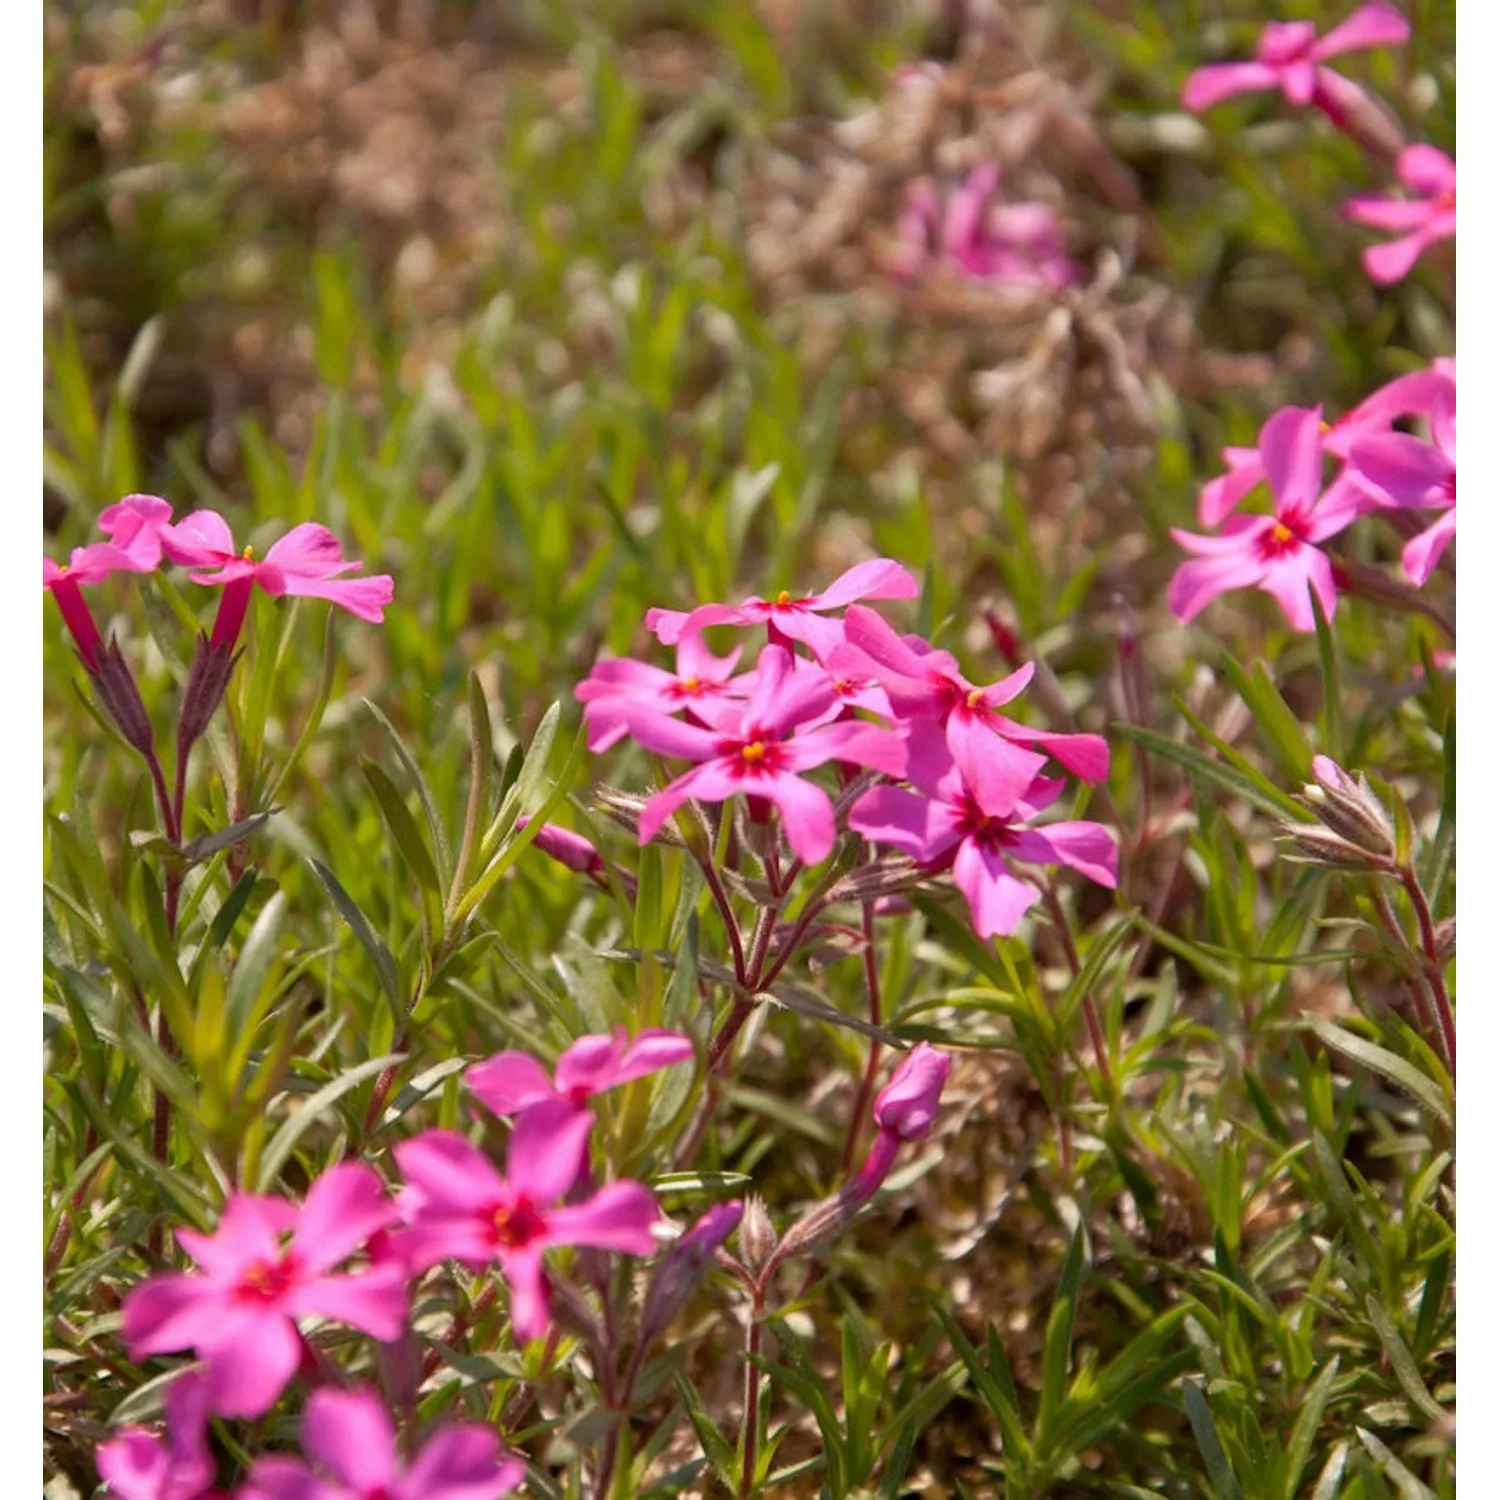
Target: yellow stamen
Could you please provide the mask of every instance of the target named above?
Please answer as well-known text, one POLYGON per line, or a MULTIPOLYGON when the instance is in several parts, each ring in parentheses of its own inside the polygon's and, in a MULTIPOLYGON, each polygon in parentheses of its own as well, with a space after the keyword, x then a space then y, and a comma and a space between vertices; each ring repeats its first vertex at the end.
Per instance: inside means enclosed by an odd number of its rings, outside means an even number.
POLYGON ((979 707, 983 697, 984 689, 976 688, 967 695, 966 706, 971 710, 979 707))
POLYGON ((766 753, 766 748, 763 742, 755 741, 743 746, 741 752, 742 759, 749 764, 757 764, 764 760, 766 753))
POLYGON ((248 545, 243 548, 241 556, 243 560, 253 560, 254 552, 253 546, 248 545))
POLYGON ((698 692, 701 686, 700 681, 696 676, 690 676, 681 680, 680 686, 683 691, 690 694, 698 692))
POLYGON ((785 607, 791 604, 792 600, 791 594, 787 590, 783 590, 778 593, 775 603, 779 606, 785 607))
POLYGON ((1274 542, 1280 545, 1285 545, 1295 540, 1293 532, 1282 523, 1278 522, 1273 526, 1271 535, 1274 542))

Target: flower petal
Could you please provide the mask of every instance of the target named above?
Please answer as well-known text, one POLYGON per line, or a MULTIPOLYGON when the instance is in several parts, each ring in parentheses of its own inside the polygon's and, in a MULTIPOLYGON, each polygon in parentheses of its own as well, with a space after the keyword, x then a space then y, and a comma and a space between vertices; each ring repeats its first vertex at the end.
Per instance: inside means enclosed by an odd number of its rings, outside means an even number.
POLYGON ((1038 890, 1012 876, 998 851, 981 845, 970 837, 960 845, 953 867, 954 882, 968 901, 976 931, 980 937, 1007 936, 1013 933, 1026 912, 1039 898, 1038 890))
POLYGON ((507 1175, 512 1188, 530 1198, 538 1206, 554 1203, 573 1187, 585 1163, 593 1116, 570 1100, 550 1100, 524 1109, 513 1127, 507 1155, 507 1175))
POLYGON ((307 1455, 332 1472, 347 1485, 362 1492, 390 1486, 396 1474, 395 1431, 380 1397, 368 1389, 340 1390, 325 1387, 315 1391, 309 1399, 301 1422, 302 1446, 307 1455))
POLYGON ((378 1175, 370 1168, 356 1163, 342 1163, 323 1173, 309 1189, 292 1240, 302 1267, 313 1275, 347 1260, 373 1233, 393 1223, 398 1217, 378 1175))
POLYGON ((400 1482, 396 1500, 498 1500, 515 1489, 525 1475, 525 1465, 514 1456, 503 1455, 497 1435, 487 1427, 467 1423, 447 1426, 434 1433, 426 1442, 400 1482))
POLYGON ((1180 94, 1183 108, 1196 112, 1204 111, 1231 97, 1244 93, 1269 90, 1279 83, 1279 73, 1275 68, 1259 62, 1235 62, 1201 67, 1189 75, 1180 94))
POLYGON ((1410 38, 1410 27, 1404 16, 1382 0, 1370 0, 1315 43, 1311 54, 1319 61, 1341 54, 1356 50, 1403 45, 1410 38))
POLYGON ((815 607, 822 610, 839 608, 861 599, 893 600, 915 598, 921 591, 915 577, 901 564, 889 558, 876 558, 854 565, 833 581, 816 599, 815 607))
POLYGON ((1456 534, 1456 507, 1445 512, 1429 527, 1408 542, 1402 550, 1402 563, 1404 571, 1413 584, 1419 587, 1426 583, 1445 549, 1456 534))
POLYGON ((660 1220, 660 1211, 654 1195, 643 1184, 632 1181, 618 1181, 607 1184, 585 1202, 554 1209, 547 1216, 549 1244, 580 1245, 644 1256, 652 1253, 656 1245, 652 1227, 660 1220))
POLYGON ((1278 512, 1309 510, 1322 490, 1323 455, 1320 425, 1322 408, 1287 407, 1274 414, 1261 429, 1259 447, 1268 482, 1276 499, 1278 512))
POLYGON ((1016 836, 1010 851, 1013 857, 1031 862, 1065 865, 1112 889, 1116 887, 1118 876, 1118 847, 1109 829, 1097 823, 1079 820, 1054 823, 1041 828, 1021 831, 1016 836))
POLYGON ((487 1156, 457 1132, 434 1128, 395 1146, 393 1151, 405 1179, 418 1189, 421 1203, 435 1209, 467 1213, 504 1198, 508 1187, 487 1156))
POLYGON ((383 1262, 367 1271, 357 1274, 331 1275, 308 1281, 293 1288, 288 1295, 288 1308, 298 1316, 313 1316, 350 1325, 383 1342, 391 1342, 399 1337, 405 1326, 409 1305, 406 1267, 399 1263, 383 1262))
POLYGON ((301 1359, 301 1339, 292 1321, 278 1312, 258 1310, 225 1320, 210 1345, 200 1345, 213 1386, 215 1410, 221 1415, 235 1417, 259 1417, 273 1405, 297 1370, 301 1359))
POLYGON ((944 805, 905 789, 891 786, 877 786, 863 794, 852 806, 848 815, 848 826, 872 842, 892 846, 920 860, 932 859, 956 842, 959 835, 956 830, 950 831, 949 820, 940 815, 944 805))
POLYGON ((465 1085, 494 1113, 502 1117, 512 1115, 529 1106, 557 1097, 558 1091, 542 1064, 528 1053, 508 1049, 469 1067, 464 1074, 465 1085))

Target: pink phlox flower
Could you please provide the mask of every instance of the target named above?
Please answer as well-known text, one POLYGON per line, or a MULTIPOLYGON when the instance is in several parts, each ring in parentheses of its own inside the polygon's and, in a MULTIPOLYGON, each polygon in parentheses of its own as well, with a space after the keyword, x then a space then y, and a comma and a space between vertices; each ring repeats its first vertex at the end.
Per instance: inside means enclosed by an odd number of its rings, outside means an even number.
POLYGON ((398 1337, 407 1316, 406 1276, 398 1265, 381 1265, 359 1274, 334 1274, 372 1235, 393 1221, 396 1213, 376 1173, 361 1165, 341 1164, 318 1177, 300 1208, 283 1198, 242 1194, 231 1195, 214 1235, 179 1229, 176 1239, 201 1269, 195 1273, 169 1273, 152 1277, 129 1294, 124 1303, 124 1334, 132 1359, 192 1348, 206 1361, 215 1411, 232 1416, 258 1416, 273 1404, 299 1366, 302 1346, 296 1319, 314 1317, 345 1323, 386 1342, 398 1337))
POLYGON ((209 1404, 208 1382, 202 1372, 189 1369, 172 1381, 163 1397, 168 1429, 165 1441, 143 1428, 130 1428, 98 1447, 96 1466, 110 1493, 120 1500, 211 1500, 216 1469, 206 1439, 209 1404))
POLYGON ((1432 411, 1432 442, 1402 433, 1390 433, 1364 438, 1353 445, 1350 462, 1366 485, 1388 504, 1404 508, 1438 508, 1443 512, 1433 524, 1408 542, 1402 552, 1403 567, 1409 579, 1418 586, 1426 583, 1444 550, 1456 534, 1456 423, 1455 392, 1441 392, 1432 411))
POLYGON ((310 1396, 301 1423, 303 1449, 314 1465, 278 1455, 257 1460, 239 1500, 497 1500, 513 1491, 525 1476, 524 1462, 503 1452, 495 1431, 476 1423, 444 1425, 426 1439, 409 1464, 403 1463, 393 1425, 379 1397, 368 1389, 340 1390, 324 1387, 310 1396))
POLYGON ((998 761, 1018 795, 1041 773, 1048 755, 1071 772, 1092 783, 1108 776, 1109 754, 1107 743, 1098 735, 1054 733, 1033 729, 999 712, 1000 707, 1020 695, 1034 675, 1034 664, 1027 663, 996 683, 980 687, 963 676, 954 657, 918 637, 902 637, 875 611, 855 606, 845 617, 845 647, 830 654, 829 669, 839 676, 864 670, 882 684, 898 720, 941 722, 951 747, 968 738, 998 761), (998 750, 988 742, 998 736, 1002 746, 998 750))
POLYGON ((674 672, 628 658, 607 658, 597 662, 589 677, 575 687, 574 698, 585 704, 584 717, 589 729, 589 749, 597 753, 607 750, 628 733, 620 711, 631 704, 665 714, 688 713, 691 718, 697 705, 710 698, 747 696, 754 686, 753 672, 734 676, 743 648, 736 647, 725 657, 717 657, 708 648, 701 634, 695 630, 678 638, 674 672))
POLYGON ((1256 61, 1215 64, 1196 69, 1185 82, 1181 97, 1184 108, 1199 112, 1239 94, 1280 89, 1287 102, 1299 107, 1311 104, 1323 111, 1336 125, 1343 126, 1353 111, 1368 100, 1361 87, 1323 64, 1331 57, 1354 51, 1405 44, 1411 27, 1399 12, 1383 0, 1371 0, 1320 39, 1312 21, 1272 22, 1263 27, 1256 49, 1256 61))
POLYGON ((645 623, 665 645, 673 645, 685 636, 718 624, 747 625, 765 624, 775 636, 804 643, 815 651, 830 651, 840 638, 839 622, 823 618, 825 614, 862 599, 906 599, 918 596, 919 584, 907 569, 891 559, 878 557, 852 566, 821 593, 795 597, 786 589, 770 600, 754 596, 738 606, 718 603, 703 604, 688 612, 659 609, 648 610, 645 623))
POLYGON ((841 642, 814 662, 802 657, 793 657, 793 671, 798 674, 814 673, 826 676, 834 691, 834 700, 822 714, 807 722, 808 729, 823 723, 850 717, 855 709, 871 713, 887 723, 895 724, 897 717, 887 694, 876 678, 867 671, 864 663, 849 655, 841 642), (836 657, 845 670, 839 670, 832 663, 836 657))
POLYGON ((923 1041, 903 1057, 886 1086, 877 1094, 872 1113, 879 1131, 866 1161, 845 1192, 856 1202, 862 1202, 871 1197, 892 1169, 901 1144, 925 1139, 935 1123, 940 1097, 951 1068, 951 1059, 923 1041))
POLYGON ((826 673, 793 670, 791 653, 778 646, 766 646, 758 660, 756 693, 747 701, 706 704, 699 709, 712 727, 695 727, 647 710, 628 710, 627 722, 631 735, 649 750, 700 763, 647 800, 639 822, 639 842, 647 844, 677 807, 690 798, 717 803, 739 794, 766 799, 780 808, 789 845, 808 864, 821 862, 833 848, 837 833, 832 805, 826 791, 802 779, 800 774, 833 760, 899 776, 905 768, 905 748, 900 735, 866 722, 819 723, 837 696, 826 673))
POLYGON ((161 532, 163 549, 169 560, 193 570, 189 575, 197 584, 226 586, 226 606, 232 594, 239 604, 240 621, 253 583, 273 597, 288 595, 323 598, 370 623, 381 623, 395 586, 389 574, 349 579, 343 575, 364 567, 361 562, 344 558, 337 538, 326 527, 312 522, 296 525, 269 548, 263 560, 255 560, 252 548, 237 550, 228 523, 215 511, 199 510, 161 532))
MULTIPOLYGON (((1321 440, 1324 453, 1347 463, 1354 443, 1363 437, 1388 432, 1397 420, 1430 416, 1442 390, 1457 391, 1454 361, 1439 358, 1426 370, 1409 373, 1388 382, 1334 422, 1321 425, 1321 440)), ((1199 497, 1199 522, 1206 527, 1217 527, 1267 476, 1259 448, 1230 447, 1221 450, 1229 471, 1204 485, 1199 497)), ((1359 476, 1346 468, 1325 493, 1320 509, 1331 515, 1333 506, 1352 505, 1359 514, 1387 503, 1378 494, 1372 495, 1359 483, 1359 476)))
POLYGON ((644 1185, 631 1181, 613 1181, 582 1201, 561 1205, 559 1201, 574 1188, 583 1169, 592 1117, 566 1099, 534 1103, 520 1113, 511 1132, 505 1177, 468 1139, 448 1130, 432 1129, 393 1148, 407 1184, 397 1199, 407 1227, 396 1235, 404 1261, 417 1271, 451 1258, 476 1271, 497 1262, 510 1288, 512 1325, 519 1340, 544 1336, 551 1320, 542 1254, 549 1247, 574 1245, 646 1256, 655 1248, 653 1229, 660 1217, 654 1197, 644 1185))
POLYGON ((1173 528, 1172 537, 1195 557, 1178 568, 1169 588, 1169 603, 1180 621, 1190 620, 1220 594, 1243 587, 1259 587, 1277 600, 1294 629, 1312 631, 1315 623, 1307 588, 1313 586, 1326 617, 1331 617, 1337 602, 1331 562, 1317 544, 1350 525, 1360 509, 1357 489, 1352 483, 1324 490, 1321 409, 1287 407, 1273 415, 1261 430, 1259 452, 1274 502, 1272 516, 1232 516, 1217 536, 1201 536, 1173 528))
POLYGON ((160 564, 163 554, 163 532, 170 525, 172 510, 170 503, 159 497, 142 494, 130 494, 105 509, 98 518, 99 527, 109 539, 109 544, 125 559, 118 566, 122 571, 151 572, 160 564))
POLYGON ((552 1076, 534 1056, 520 1051, 503 1051, 469 1068, 464 1075, 468 1087, 494 1114, 510 1116, 541 1102, 566 1100, 581 1108, 591 1097, 675 1064, 692 1060, 695 1053, 691 1039, 677 1032, 648 1028, 631 1037, 622 1026, 609 1035, 590 1035, 578 1039, 560 1055, 552 1076))
POLYGON ((1428 246, 1456 236, 1456 169, 1451 158, 1432 146, 1420 144, 1405 148, 1397 159, 1396 172, 1400 184, 1415 196, 1404 198, 1381 195, 1356 196, 1344 205, 1344 214, 1358 224, 1398 234, 1396 239, 1364 249, 1361 260, 1372 281, 1383 286, 1403 280, 1428 246))
POLYGON ((914 790, 880 785, 863 794, 850 811, 848 825, 873 842, 894 846, 935 869, 951 866, 955 882, 967 899, 979 936, 1011 935, 1040 893, 1012 872, 1011 861, 1065 865, 1112 889, 1117 882, 1118 852, 1112 833, 1100 824, 1070 820, 1032 828, 1032 821, 1062 793, 1063 781, 1038 778, 1020 793, 1014 788, 1008 769, 995 754, 999 739, 963 738, 955 746, 929 726, 911 731, 908 776, 914 790))

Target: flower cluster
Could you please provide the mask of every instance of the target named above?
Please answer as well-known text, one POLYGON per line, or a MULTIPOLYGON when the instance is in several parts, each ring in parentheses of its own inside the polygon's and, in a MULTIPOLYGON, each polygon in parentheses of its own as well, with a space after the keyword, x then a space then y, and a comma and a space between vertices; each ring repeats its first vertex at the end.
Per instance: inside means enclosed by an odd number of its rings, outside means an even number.
POLYGON ((1205 535, 1173 529, 1172 536, 1194 557, 1178 569, 1169 588, 1169 603, 1180 620, 1188 621, 1221 593, 1256 586, 1276 598, 1293 628, 1306 632, 1315 627, 1309 589, 1316 595, 1326 618, 1333 615, 1337 600, 1335 567, 1321 545, 1362 516, 1411 509, 1439 510, 1438 519, 1405 545, 1403 568, 1414 585, 1424 583, 1456 530, 1456 371, 1452 360, 1436 360, 1430 368, 1391 381, 1332 425, 1323 421, 1321 408, 1284 408, 1265 422, 1257 448, 1227 448, 1222 455, 1229 471, 1202 488, 1198 520, 1217 534, 1205 535), (1239 505, 1264 483, 1273 503, 1270 515, 1236 514, 1239 505), (1421 418, 1429 424, 1431 440, 1394 430, 1397 421, 1421 418), (1341 466, 1332 481, 1325 481, 1325 466, 1330 461, 1341 466))
POLYGON ((1108 776, 1109 749, 1098 735, 1044 732, 1011 719, 999 710, 1022 693, 1034 670, 1028 664, 995 684, 978 685, 966 679, 953 656, 917 636, 902 636, 860 600, 911 598, 918 592, 910 572, 885 558, 852 567, 823 593, 648 612, 646 626, 678 652, 676 673, 626 660, 602 660, 579 689, 593 748, 604 749, 627 736, 650 751, 693 765, 644 802, 637 823, 643 845, 688 801, 715 803, 743 796, 752 823, 769 823, 773 807, 792 852, 806 866, 827 860, 839 837, 841 813, 847 830, 908 855, 930 876, 951 869, 983 936, 1011 934, 1039 893, 1011 864, 1065 864, 1110 887, 1116 882, 1117 850, 1110 831, 1092 822, 1033 823, 1062 794, 1064 779, 1043 774, 1049 760, 1089 782, 1108 776), (766 626, 767 640, 751 669, 736 673, 742 652, 715 657, 701 641, 701 631, 716 625, 766 626), (842 767, 843 786, 862 771, 883 779, 837 801, 805 774, 831 762, 842 767))
POLYGON ((1057 290, 1082 280, 1081 268, 1068 256, 1056 212, 1042 202, 994 202, 1000 183, 998 167, 988 162, 976 166, 962 184, 943 201, 935 185, 925 178, 911 184, 897 232, 900 249, 897 270, 906 281, 935 266, 948 265, 974 281, 1057 290))

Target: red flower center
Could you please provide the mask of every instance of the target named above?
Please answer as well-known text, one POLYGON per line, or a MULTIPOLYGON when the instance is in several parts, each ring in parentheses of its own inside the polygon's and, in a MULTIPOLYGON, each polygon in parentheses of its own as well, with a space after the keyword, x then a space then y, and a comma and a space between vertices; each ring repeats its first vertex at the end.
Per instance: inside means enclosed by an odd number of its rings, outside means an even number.
POLYGON ((240 1285, 236 1290, 237 1299, 243 1302, 270 1304, 282 1299, 297 1277, 298 1267, 295 1255, 289 1251, 276 1262, 257 1261, 248 1266, 242 1274, 240 1285))
POLYGON ((546 1222, 524 1195, 507 1204, 497 1204, 485 1214, 496 1247, 506 1249, 520 1249, 533 1242, 545 1232, 546 1222))
POLYGON ((1299 534, 1303 526, 1298 518, 1288 516, 1279 519, 1260 536, 1258 545, 1261 558, 1268 561, 1282 558, 1296 551, 1302 544, 1299 534))
POLYGON ((726 742, 721 749, 731 772, 739 776, 755 778, 767 776, 784 769, 785 759, 783 747, 778 739, 765 730, 755 729, 748 733, 745 739, 726 742))
POLYGON ((705 689, 705 684, 696 676, 676 679, 669 690, 671 696, 679 698, 687 698, 699 696, 705 689))
POLYGON ((1015 842, 1015 829, 1004 819, 985 814, 971 797, 965 795, 961 801, 961 825, 964 835, 987 849, 996 849, 1015 842))

